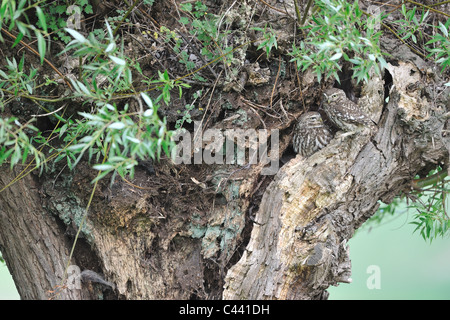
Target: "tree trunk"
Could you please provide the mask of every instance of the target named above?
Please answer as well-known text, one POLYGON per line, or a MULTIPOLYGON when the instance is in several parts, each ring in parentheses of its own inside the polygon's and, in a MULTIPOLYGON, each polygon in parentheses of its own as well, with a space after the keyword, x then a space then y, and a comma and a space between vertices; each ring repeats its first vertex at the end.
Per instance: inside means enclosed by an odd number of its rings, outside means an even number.
MULTIPOLYGON (((113 184, 103 180, 97 187, 71 261, 68 260, 75 236, 81 224, 90 195, 94 174, 86 164, 80 163, 73 173, 62 167, 39 176, 30 174, 0 192, 0 247, 22 298, 27 299, 268 299, 321 299, 327 297, 327 287, 350 281, 351 267, 347 243, 356 229, 376 211, 380 200, 388 203, 401 192, 409 192, 414 177, 440 165, 448 169, 449 153, 447 91, 429 89, 432 85, 441 86, 441 80, 434 78, 420 59, 391 62, 384 78, 375 78, 362 88, 360 103, 378 124, 375 131, 364 130, 348 136, 336 136, 328 146, 309 158, 298 155, 283 165, 274 177, 260 175, 263 164, 240 167, 236 165, 175 165, 166 159, 157 164, 144 163, 140 165, 132 182, 118 179, 113 184), (99 277, 93 281, 81 276, 84 270, 94 271, 99 277), (65 277, 66 265, 75 266, 72 273, 65 277), (69 279, 60 286, 63 278, 69 279), (389 95, 389 103, 383 103, 389 95)), ((286 151, 289 141, 289 129, 295 120, 294 116, 284 123, 266 123, 269 129, 279 129, 281 133, 280 152, 286 151)), ((319 88, 305 74, 301 87, 307 103, 313 101, 319 88)), ((10 183, 19 173, 2 166, 0 180, 2 188, 10 183)), ((241 97, 229 94, 228 98, 242 106, 241 97)), ((280 81, 280 87, 289 89, 292 83, 280 81)), ((410 53, 402 47, 402 57, 410 53)))
MULTIPOLYGON (((52 295, 52 291, 58 291, 60 286, 71 244, 64 238, 64 231, 53 216, 43 207, 44 203, 41 198, 39 182, 30 175, 20 180, 0 193, 0 248, 22 299, 47 299, 52 295)), ((90 299, 94 298, 85 290, 64 290, 60 292, 61 299, 90 299)), ((19 172, 3 169, 0 178, 0 187, 5 186, 13 180, 19 172)))
MULTIPOLYGON (((448 117, 445 113, 446 101, 439 101, 434 97, 424 96, 420 89, 413 92, 407 90, 413 84, 423 83, 427 86, 426 74, 421 74, 419 69, 411 63, 400 62, 399 66, 389 65, 388 71, 392 77, 393 88, 389 95, 389 102, 383 111, 377 130, 372 136, 363 134, 342 139, 335 138, 329 146, 307 159, 299 157, 282 167, 275 179, 266 190, 252 232, 251 239, 240 261, 228 271, 223 297, 229 299, 319 299, 327 297, 326 287, 350 280, 351 265, 347 243, 356 229, 377 210, 379 200, 388 203, 399 193, 411 191, 411 182, 416 174, 425 173, 439 165, 448 167, 450 141, 444 129, 448 117)), ((365 87, 368 101, 380 100, 383 87, 379 83, 365 87)))

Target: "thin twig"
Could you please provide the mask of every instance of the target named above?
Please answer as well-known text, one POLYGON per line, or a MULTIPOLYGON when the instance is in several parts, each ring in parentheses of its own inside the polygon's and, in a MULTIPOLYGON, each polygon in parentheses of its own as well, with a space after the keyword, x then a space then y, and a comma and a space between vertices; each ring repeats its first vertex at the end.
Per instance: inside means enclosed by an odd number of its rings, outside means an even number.
POLYGON ((201 54, 198 50, 186 37, 180 30, 178 33, 179 34, 187 44, 189 46, 194 50, 196 54, 203 62, 208 68, 214 76, 217 81, 218 77, 211 65, 207 63, 201 54))
MULTIPOLYGON (((303 22, 307 14, 308 10, 305 10, 304 15, 302 20, 298 4, 298 0, 293 0, 295 8, 296 18, 297 16, 297 24, 298 22, 299 26, 301 26, 303 25, 302 21, 303 22)), ((310 0, 308 3, 309 4, 310 0)))
POLYGON ((416 189, 421 189, 427 186, 435 184, 440 181, 444 179, 448 174, 447 170, 443 170, 441 171, 436 173, 430 176, 424 178, 413 180, 411 182, 411 188, 416 189))
POLYGON ((133 4, 128 10, 122 18, 121 20, 116 27, 113 32, 113 36, 115 36, 117 33, 122 23, 124 22, 135 7, 139 1, 140 0, 135 0, 133 4))
POLYGON ((431 7, 433 7, 441 5, 450 3, 450 0, 446 0, 448 1, 444 1, 437 3, 429 5, 431 7))
POLYGON ((251 106, 263 111, 266 115, 276 119, 281 119, 281 116, 279 116, 271 114, 268 111, 264 110, 269 108, 265 106, 258 105, 250 101, 245 99, 246 98, 242 98, 242 101, 249 106, 251 106))
POLYGON ((399 6, 394 4, 386 3, 381 2, 372 0, 367 0, 368 2, 378 4, 381 6, 379 7, 385 6, 389 6, 397 8, 399 8, 399 6))
POLYGON ((269 4, 263 0, 258 0, 270 8, 274 10, 282 13, 288 15, 288 13, 273 6, 269 4))
POLYGON ((426 59, 428 57, 424 54, 423 54, 414 48, 410 45, 403 39, 393 30, 387 25, 385 23, 381 23, 383 27, 384 27, 387 29, 396 37, 403 43, 411 50, 415 53, 421 56, 421 57, 426 59))
POLYGON ((281 62, 282 60, 280 56, 279 58, 279 65, 275 80, 272 90, 271 96, 270 99, 270 105, 271 109, 273 107, 272 102, 273 102, 273 98, 275 90, 279 76, 281 67, 281 62))
POLYGON ((423 7, 429 10, 442 15, 447 16, 445 17, 450 17, 450 15, 442 11, 435 9, 430 6, 423 4, 410 0, 405 0, 409 3, 414 4, 414 5, 423 7))
MULTIPOLYGON (((45 62, 61 77, 72 91, 73 91, 73 89, 70 83, 64 75, 47 59, 44 56, 44 62, 45 62)), ((24 41, 20 40, 19 43, 25 47, 30 51, 36 55, 39 56, 41 55, 34 49, 26 43, 24 41)), ((1 28, 1 31, 8 35, 10 37, 15 40, 17 39, 16 36, 15 36, 3 28, 1 28)))
MULTIPOLYGON (((303 26, 306 21, 307 15, 311 6, 313 2, 313 0, 309 0, 305 9, 303 17, 301 21, 300 20, 300 25, 303 26)), ((297 3, 297 0, 295 0, 294 3, 297 3)))
MULTIPOLYGON (((210 106, 212 97, 221 74, 222 74, 222 70, 215 82, 211 92, 209 100, 200 123, 199 128, 197 132, 194 132, 194 137, 193 142, 194 140, 194 146, 198 135, 198 131, 200 131, 202 127, 206 114, 210 106)), ((203 131, 202 130, 201 135, 203 135, 203 131)))
POLYGON ((49 113, 44 114, 30 115, 33 117, 43 117, 51 115, 58 112, 63 109, 63 108, 67 106, 67 103, 64 104, 59 108, 49 113))
POLYGON ((265 130, 266 128, 267 130, 266 125, 262 118, 256 110, 251 106, 248 107, 257 115, 257 116, 262 124, 265 130))

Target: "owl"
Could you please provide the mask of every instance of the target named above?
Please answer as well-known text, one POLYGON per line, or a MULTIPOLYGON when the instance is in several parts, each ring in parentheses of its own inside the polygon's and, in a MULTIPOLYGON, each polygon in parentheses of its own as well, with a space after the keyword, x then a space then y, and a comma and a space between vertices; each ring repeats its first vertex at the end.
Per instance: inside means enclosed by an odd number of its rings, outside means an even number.
POLYGON ((332 138, 332 134, 323 123, 320 113, 316 112, 307 112, 300 117, 294 128, 293 143, 293 148, 296 153, 300 153, 303 157, 308 157, 326 146, 332 138))
POLYGON ((337 126, 340 129, 347 132, 360 130, 366 126, 373 126, 374 122, 366 115, 356 103, 348 99, 344 91, 336 88, 330 88, 324 94, 324 100, 322 106, 322 108, 331 122, 337 126))

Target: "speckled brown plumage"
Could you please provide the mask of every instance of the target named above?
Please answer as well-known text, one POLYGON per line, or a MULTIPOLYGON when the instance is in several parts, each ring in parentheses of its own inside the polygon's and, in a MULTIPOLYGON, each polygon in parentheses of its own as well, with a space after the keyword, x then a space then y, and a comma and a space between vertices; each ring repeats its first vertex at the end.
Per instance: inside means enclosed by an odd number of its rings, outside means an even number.
POLYGON ((308 157, 326 146, 332 138, 332 135, 323 122, 320 113, 316 112, 307 112, 300 117, 294 128, 293 142, 293 148, 296 153, 300 153, 303 157, 308 157))
POLYGON ((343 131, 358 131, 361 127, 368 126, 372 126, 374 123, 361 109, 358 105, 346 97, 345 91, 335 88, 330 88, 324 94, 324 99, 322 107, 330 121, 343 131))

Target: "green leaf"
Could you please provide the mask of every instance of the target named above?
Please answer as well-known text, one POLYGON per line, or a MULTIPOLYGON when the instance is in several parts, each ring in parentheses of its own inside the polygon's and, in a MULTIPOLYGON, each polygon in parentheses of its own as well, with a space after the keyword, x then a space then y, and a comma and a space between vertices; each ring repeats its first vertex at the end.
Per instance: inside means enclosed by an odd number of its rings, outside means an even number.
POLYGON ((181 3, 180 8, 181 10, 189 12, 192 12, 192 4, 190 3, 181 3))
POLYGON ((114 50, 116 46, 114 42, 111 42, 105 50, 105 54, 106 53, 110 52, 114 50))
POLYGON ((111 42, 115 41, 114 40, 114 37, 113 32, 110 25, 109 26, 108 20, 105 20, 105 23, 107 28, 108 36, 111 42))
POLYGON ((331 56, 329 60, 332 61, 340 59, 342 56, 342 52, 339 52, 335 53, 332 57, 331 56))
POLYGON ((93 9, 92 5, 88 4, 89 5, 86 5, 84 10, 87 14, 91 14, 93 13, 93 9))
POLYGON ((76 81, 78 86, 80 90, 81 91, 88 96, 92 95, 91 94, 91 93, 83 83, 79 81, 76 81))
POLYGON ((17 26, 19 30, 19 32, 23 33, 23 34, 28 36, 29 34, 29 32, 26 25, 22 22, 21 21, 17 21, 17 26))
POLYGON ((166 69, 163 74, 163 80, 167 82, 170 81, 170 80, 167 69, 166 69))
POLYGON ((11 48, 14 48, 22 39, 24 35, 22 32, 19 32, 19 33, 16 38, 11 48))
POLYGON ((112 171, 110 170, 106 171, 102 171, 95 179, 93 179, 91 183, 94 183, 100 180, 110 173, 112 171))
POLYGON ((62 137, 66 131, 68 127, 68 123, 65 123, 61 128, 59 132, 59 137, 62 137))
POLYGON ((45 15, 42 10, 38 5, 36 8, 36 13, 38 17, 39 22, 43 29, 46 34, 47 32, 47 25, 45 15))
POLYGON ((387 67, 387 63, 385 59, 381 56, 380 56, 377 58, 380 64, 380 66, 382 70, 386 68, 387 67))
POLYGON ((24 164, 26 162, 30 146, 29 145, 25 145, 23 151, 22 160, 22 164, 24 164))
POLYGON ((64 30, 70 34, 74 39, 80 43, 85 43, 89 41, 81 34, 77 31, 69 28, 64 28, 64 30))
POLYGON ((38 53, 39 51, 41 65, 43 64, 46 52, 46 43, 44 38, 42 34, 37 30, 36 29, 35 33, 37 37, 38 45, 38 53))
POLYGON ((113 170, 115 167, 113 165, 109 164, 95 164, 94 166, 93 164, 93 169, 99 170, 100 171, 104 171, 113 170))
POLYGON ((153 109, 153 103, 149 96, 145 93, 143 92, 142 91, 141 96, 146 104, 147 104, 150 109, 153 109))
POLYGON ((446 26, 439 21, 439 28, 441 31, 445 36, 446 37, 448 37, 448 31, 446 26))
POLYGON ((134 137, 128 136, 127 135, 126 139, 133 142, 137 144, 141 143, 141 140, 140 140, 134 137))
POLYGON ((145 110, 143 114, 144 117, 150 117, 152 116, 154 112, 152 108, 148 108, 150 109, 145 110))
POLYGON ((362 63, 362 61, 358 59, 349 59, 349 61, 356 65, 361 65, 362 63))
POLYGON ((122 122, 115 122, 108 126, 109 129, 114 129, 119 130, 124 128, 127 126, 122 122))
POLYGON ((13 148, 10 149, 5 152, 5 147, 3 147, 0 153, 0 165, 3 164, 3 163, 10 155, 14 150, 13 148))
POLYGON ((66 150, 71 151, 79 151, 83 149, 86 145, 85 143, 80 143, 82 144, 78 144, 72 145, 67 147, 66 150))
POLYGON ((179 20, 180 23, 184 25, 190 24, 189 23, 189 19, 186 17, 181 17, 179 20))
POLYGON ((337 72, 335 71, 332 73, 336 81, 340 84, 340 79, 337 72))
POLYGON ((79 142, 87 143, 91 142, 93 139, 93 137, 91 136, 85 136, 79 140, 81 141, 79 142))
POLYGON ((126 61, 123 59, 113 56, 110 55, 109 58, 116 64, 121 66, 125 66, 126 65, 126 61))

